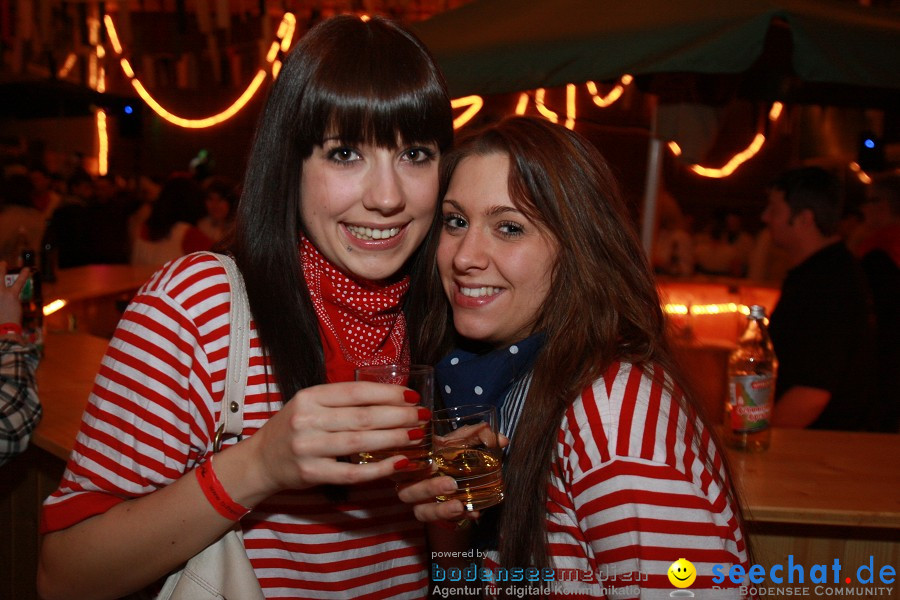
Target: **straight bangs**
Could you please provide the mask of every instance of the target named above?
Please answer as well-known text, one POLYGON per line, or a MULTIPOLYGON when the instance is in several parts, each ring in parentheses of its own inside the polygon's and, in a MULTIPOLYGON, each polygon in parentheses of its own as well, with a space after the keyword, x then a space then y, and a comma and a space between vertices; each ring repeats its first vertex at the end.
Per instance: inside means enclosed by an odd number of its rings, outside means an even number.
POLYGON ((359 27, 359 31, 352 41, 330 49, 328 66, 322 65, 311 76, 314 81, 301 101, 302 122, 297 131, 302 154, 307 157, 314 146, 322 144, 327 137, 336 137, 344 142, 371 143, 380 147, 392 148, 401 143, 435 143, 442 152, 450 148, 453 141, 452 112, 449 95, 443 77, 434 65, 426 48, 410 32, 395 27, 392 23, 376 18, 366 22, 350 17, 357 22, 343 25, 359 27))

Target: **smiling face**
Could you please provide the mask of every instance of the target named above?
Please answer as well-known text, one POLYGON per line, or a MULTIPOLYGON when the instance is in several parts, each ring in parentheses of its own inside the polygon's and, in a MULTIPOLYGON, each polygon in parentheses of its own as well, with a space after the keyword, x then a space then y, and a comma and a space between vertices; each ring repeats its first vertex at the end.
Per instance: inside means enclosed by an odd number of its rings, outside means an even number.
POLYGON ((668 578, 671 584, 677 588, 686 588, 692 585, 696 579, 697 573, 693 564, 685 559, 681 558, 671 564, 667 572, 668 578))
POLYGON ((301 188, 301 217, 307 235, 319 251, 331 262, 347 274, 369 280, 385 279, 397 273, 423 240, 431 224, 438 192, 438 150, 435 144, 415 144, 401 143, 398 147, 386 148, 369 143, 347 143, 330 136, 303 162, 301 188))
POLYGON ((464 337, 501 347, 522 339, 530 334, 550 288, 552 271, 558 254, 555 243, 550 236, 518 210, 510 197, 508 185, 509 159, 506 154, 493 153, 486 155, 475 155, 463 158, 453 173, 441 207, 443 224, 437 255, 438 266, 444 290, 451 304, 455 329, 464 337))

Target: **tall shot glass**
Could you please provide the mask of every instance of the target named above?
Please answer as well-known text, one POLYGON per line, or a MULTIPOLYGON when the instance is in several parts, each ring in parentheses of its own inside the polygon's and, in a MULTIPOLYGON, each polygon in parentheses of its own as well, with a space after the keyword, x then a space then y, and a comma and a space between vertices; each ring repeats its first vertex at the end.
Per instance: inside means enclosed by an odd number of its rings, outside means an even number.
POLYGON ((452 477, 457 481, 458 491, 435 498, 440 502, 456 499, 462 501, 465 509, 471 511, 478 510, 498 504, 504 500, 504 486, 502 474, 502 452, 498 439, 498 419, 496 407, 488 405, 468 405, 434 411, 432 420, 433 436, 432 450, 433 460, 440 474, 452 477))
MULTIPOLYGON (((361 367, 355 370, 355 380, 360 381, 370 381, 400 385, 417 392, 420 398, 418 406, 432 410, 434 403, 434 369, 427 365, 408 365, 390 364, 361 367)), ((418 444, 399 448, 361 452, 350 460, 359 464, 375 462, 398 455, 402 455, 408 458, 410 462, 406 468, 394 475, 392 479, 404 481, 425 478, 431 473, 432 462, 431 455, 431 423, 426 423, 421 426, 424 435, 418 444)))

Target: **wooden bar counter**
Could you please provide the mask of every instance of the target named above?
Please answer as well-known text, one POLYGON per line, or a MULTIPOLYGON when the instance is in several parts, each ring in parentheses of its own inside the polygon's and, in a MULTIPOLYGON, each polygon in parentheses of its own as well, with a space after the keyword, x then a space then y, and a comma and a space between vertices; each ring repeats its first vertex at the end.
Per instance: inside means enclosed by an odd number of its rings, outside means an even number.
MULTIPOLYGON (((859 530, 866 535, 888 535, 900 541, 900 435, 785 429, 776 429, 772 433, 771 447, 764 452, 750 453, 728 450, 734 476, 740 487, 747 520, 752 524, 758 524, 767 531, 784 530, 780 525, 820 528, 829 527, 859 530)), ((38 383, 45 414, 33 438, 33 444, 61 460, 68 458, 98 368, 108 343, 106 339, 79 333, 48 333, 45 356, 38 370, 38 383)))
POLYGON ((771 447, 766 451, 755 453, 729 451, 735 478, 742 483, 749 520, 761 522, 894 529, 900 537, 900 435, 827 431, 776 429, 772 433, 771 447))
POLYGON ((51 330, 70 329, 108 338, 112 336, 124 306, 155 271, 155 267, 123 265, 88 265, 58 270, 55 282, 45 282, 43 288, 44 305, 61 300, 64 305, 45 319, 47 328, 51 330))
MULTIPOLYGON (((900 434, 886 434, 784 429, 772 430, 771 447, 764 452, 754 453, 728 451, 734 477, 740 488, 748 532, 754 553, 753 562, 763 565, 767 571, 775 564, 787 564, 790 555, 794 563, 806 566, 832 564, 836 558, 846 565, 865 565, 871 560, 877 565, 900 565, 900 434)), ((786 584, 770 587, 791 587, 786 584)))

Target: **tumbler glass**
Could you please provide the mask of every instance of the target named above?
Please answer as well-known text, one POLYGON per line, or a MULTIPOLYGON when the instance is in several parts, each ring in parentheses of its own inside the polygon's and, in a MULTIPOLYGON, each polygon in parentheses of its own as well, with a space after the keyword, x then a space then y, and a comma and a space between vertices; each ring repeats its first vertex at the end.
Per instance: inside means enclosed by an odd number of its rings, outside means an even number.
POLYGON ((504 500, 504 487, 502 473, 502 453, 498 439, 498 417, 496 407, 488 405, 468 405, 434 411, 432 420, 433 436, 432 454, 434 463, 441 475, 453 476, 458 485, 458 491, 435 498, 441 502, 454 499, 461 500, 466 510, 474 511, 498 504, 504 500))
MULTIPOLYGON (((355 380, 360 381, 370 381, 400 385, 417 392, 420 398, 419 407, 433 409, 434 399, 434 369, 427 365, 408 365, 390 364, 359 367, 355 372, 355 380)), ((431 456, 431 422, 422 425, 423 437, 420 442, 412 446, 359 453, 352 461, 359 464, 374 462, 397 455, 403 455, 411 461, 407 467, 393 476, 394 480, 409 480, 427 477, 431 472, 432 461, 431 456)))

